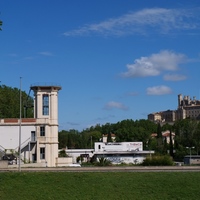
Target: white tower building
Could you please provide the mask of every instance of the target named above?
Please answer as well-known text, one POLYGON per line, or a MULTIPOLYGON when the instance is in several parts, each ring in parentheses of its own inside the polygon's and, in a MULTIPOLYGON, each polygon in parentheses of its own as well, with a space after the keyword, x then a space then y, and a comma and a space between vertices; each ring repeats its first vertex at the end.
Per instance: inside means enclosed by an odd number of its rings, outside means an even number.
POLYGON ((31 90, 35 91, 34 92, 34 118, 36 118, 36 127, 37 149, 37 158, 36 156, 37 163, 43 162, 47 162, 46 163, 47 166, 52 167, 56 166, 56 159, 58 156, 58 91, 62 88, 59 86, 31 86, 31 90))

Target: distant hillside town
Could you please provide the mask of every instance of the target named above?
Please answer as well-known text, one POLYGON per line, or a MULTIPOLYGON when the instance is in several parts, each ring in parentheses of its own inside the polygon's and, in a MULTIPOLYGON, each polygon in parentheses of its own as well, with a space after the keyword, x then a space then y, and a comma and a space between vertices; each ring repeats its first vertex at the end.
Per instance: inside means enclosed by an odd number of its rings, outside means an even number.
POLYGON ((188 118, 193 119, 200 120, 200 100, 196 100, 196 99, 195 95, 192 100, 190 97, 191 96, 184 96, 183 98, 182 94, 179 94, 178 97, 178 106, 177 110, 169 110, 156 112, 149 114, 148 115, 148 120, 155 122, 160 122, 171 123, 177 121, 175 120, 180 120, 188 118))

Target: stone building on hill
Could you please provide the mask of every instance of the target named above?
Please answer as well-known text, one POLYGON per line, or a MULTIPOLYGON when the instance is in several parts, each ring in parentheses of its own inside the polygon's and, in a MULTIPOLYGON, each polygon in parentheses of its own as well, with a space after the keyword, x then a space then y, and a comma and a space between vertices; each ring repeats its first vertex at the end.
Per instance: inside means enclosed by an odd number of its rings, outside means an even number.
POLYGON ((190 98, 190 96, 184 96, 183 98, 182 94, 179 94, 178 97, 178 105, 177 110, 171 110, 161 111, 153 113, 150 113, 148 116, 148 120, 155 122, 163 122, 172 123, 176 121, 177 120, 189 118, 192 119, 200 120, 200 100, 196 100, 196 97, 193 97, 193 99, 190 98))

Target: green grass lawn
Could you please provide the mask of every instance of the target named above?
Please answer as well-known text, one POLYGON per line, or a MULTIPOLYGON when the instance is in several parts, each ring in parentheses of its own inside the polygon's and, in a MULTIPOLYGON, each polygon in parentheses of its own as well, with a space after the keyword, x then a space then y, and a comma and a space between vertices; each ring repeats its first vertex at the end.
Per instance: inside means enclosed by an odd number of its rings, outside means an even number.
POLYGON ((144 199, 153 200, 158 199, 162 200, 167 199, 180 199, 197 200, 200 196, 200 172, 90 172, 24 172, 8 172, 0 174, 0 200, 24 200, 22 199, 30 200, 34 199, 39 200, 45 199, 59 200, 61 199, 66 200, 109 200, 109 199, 116 200, 140 200, 144 199))

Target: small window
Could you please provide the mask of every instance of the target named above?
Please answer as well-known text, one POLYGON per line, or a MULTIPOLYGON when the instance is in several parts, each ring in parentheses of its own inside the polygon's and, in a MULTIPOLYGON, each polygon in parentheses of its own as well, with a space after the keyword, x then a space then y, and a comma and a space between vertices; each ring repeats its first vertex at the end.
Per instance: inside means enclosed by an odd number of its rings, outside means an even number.
POLYGON ((45 94, 44 96, 43 94, 43 115, 49 115, 49 96, 45 94))
POLYGON ((32 142, 36 141, 35 132, 36 131, 31 131, 31 141, 34 141, 32 142))
POLYGON ((101 145, 98 145, 98 149, 101 149, 101 145))
POLYGON ((40 128, 40 136, 45 136, 45 128, 46 127, 42 126, 40 128))
POLYGON ((40 159, 45 159, 45 148, 40 148, 40 159))

